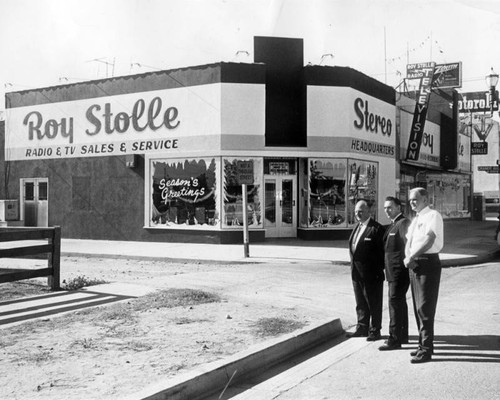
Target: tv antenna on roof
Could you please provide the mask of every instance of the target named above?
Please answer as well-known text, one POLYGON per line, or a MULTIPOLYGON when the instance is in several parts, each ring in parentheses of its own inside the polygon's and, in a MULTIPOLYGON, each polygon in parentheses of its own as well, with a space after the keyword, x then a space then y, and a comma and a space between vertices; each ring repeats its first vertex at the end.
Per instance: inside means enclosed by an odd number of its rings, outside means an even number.
POLYGON ((329 54, 324 54, 322 55, 320 60, 319 65, 323 65, 322 64, 326 59, 330 59, 332 60, 334 59, 334 55, 331 53, 327 53, 329 54))
POLYGON ((110 77, 109 76, 109 66, 112 66, 111 73, 111 77, 115 76, 114 75, 114 71, 115 63, 116 58, 113 58, 113 62, 111 62, 107 61, 107 57, 101 57, 103 58, 98 58, 86 61, 89 62, 95 62, 102 63, 106 65, 106 78, 110 77))

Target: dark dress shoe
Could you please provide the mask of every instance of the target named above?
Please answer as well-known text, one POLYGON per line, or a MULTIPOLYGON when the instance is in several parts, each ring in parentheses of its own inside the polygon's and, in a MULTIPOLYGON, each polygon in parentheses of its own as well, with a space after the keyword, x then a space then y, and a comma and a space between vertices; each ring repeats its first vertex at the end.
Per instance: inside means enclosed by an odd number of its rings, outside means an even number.
POLYGON ((386 341, 383 345, 378 348, 381 351, 387 351, 392 350, 401 349, 401 344, 397 342, 393 341, 386 341))
POLYGON ((373 331, 369 333, 367 339, 365 340, 370 341, 376 341, 381 339, 381 336, 380 331, 373 331))
POLYGON ((355 332, 351 333, 346 333, 346 337, 348 338, 357 337, 364 337, 368 336, 368 332, 365 330, 361 329, 357 329, 355 332))
MULTIPOLYGON (((410 353, 411 356, 413 357, 417 355, 418 353, 423 351, 422 349, 418 348, 418 349, 411 352, 410 353)), ((431 354, 434 354, 433 350, 429 350, 431 351, 424 351, 429 353, 431 354)))
POLYGON ((411 359, 411 363, 414 364, 420 363, 424 363, 432 360, 432 356, 430 352, 424 351, 420 351, 411 359))

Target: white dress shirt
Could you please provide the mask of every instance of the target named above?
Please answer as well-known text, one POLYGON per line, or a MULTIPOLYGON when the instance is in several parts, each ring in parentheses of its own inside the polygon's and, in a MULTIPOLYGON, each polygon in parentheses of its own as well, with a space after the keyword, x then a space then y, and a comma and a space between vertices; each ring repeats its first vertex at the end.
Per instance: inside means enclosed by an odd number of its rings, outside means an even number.
POLYGON ((436 254, 440 252, 443 247, 444 241, 444 235, 443 220, 441 214, 427 206, 419 212, 412 222, 408 230, 407 237, 410 251, 408 255, 410 256, 415 254, 422 246, 426 240, 429 233, 433 232, 435 236, 435 240, 430 248, 423 253, 426 254, 436 254))

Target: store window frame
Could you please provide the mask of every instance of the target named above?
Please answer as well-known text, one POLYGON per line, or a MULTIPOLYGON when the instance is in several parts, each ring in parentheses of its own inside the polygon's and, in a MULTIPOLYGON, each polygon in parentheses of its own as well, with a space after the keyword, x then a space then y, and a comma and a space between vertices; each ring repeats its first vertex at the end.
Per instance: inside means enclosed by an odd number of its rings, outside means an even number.
POLYGON ((226 156, 222 158, 221 165, 222 180, 221 189, 222 194, 221 207, 222 212, 221 227, 228 230, 241 230, 243 225, 243 211, 242 186, 238 179, 241 179, 238 175, 238 163, 243 163, 253 165, 253 184, 247 184, 247 207, 248 229, 264 229, 263 218, 264 191, 263 180, 263 158, 259 157, 246 157, 226 156))
MULTIPOLYGON (((300 213, 299 217, 301 229, 345 229, 354 226, 356 222, 354 211, 356 202, 362 199, 366 199, 370 205, 372 217, 377 220, 377 206, 379 191, 379 162, 375 161, 344 157, 310 157, 300 164, 301 177, 299 175, 300 193, 300 213), (312 162, 320 162, 326 165, 330 164, 333 172, 336 168, 345 171, 341 174, 323 175, 323 185, 313 183, 312 162), (338 167, 337 164, 344 164, 345 168, 338 167), (319 203, 324 204, 324 210, 321 209, 319 203), (317 198, 324 201, 318 203, 317 198), (324 200, 329 197, 329 201, 324 200)), ((320 172, 318 176, 322 176, 320 172)))
POLYGON ((151 156, 147 161, 146 177, 145 222, 145 228, 149 229, 184 230, 220 230, 221 226, 220 220, 221 176, 221 157, 209 156, 199 157, 170 158, 158 156, 151 156), (163 163, 163 175, 155 170, 163 163), (165 208, 159 209, 157 204, 163 204, 165 208), (180 174, 176 176, 171 174, 177 170, 180 174))

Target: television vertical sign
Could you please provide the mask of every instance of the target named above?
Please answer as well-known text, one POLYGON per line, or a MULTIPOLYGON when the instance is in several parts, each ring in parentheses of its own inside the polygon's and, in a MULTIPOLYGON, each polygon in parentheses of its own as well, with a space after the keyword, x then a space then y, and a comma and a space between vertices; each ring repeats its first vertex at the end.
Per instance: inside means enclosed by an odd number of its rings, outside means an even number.
POLYGON ((414 161, 418 161, 427 113, 435 67, 435 62, 429 62, 425 63, 411 64, 407 66, 407 79, 420 79, 420 83, 416 101, 415 109, 412 122, 407 150, 406 160, 414 161))

